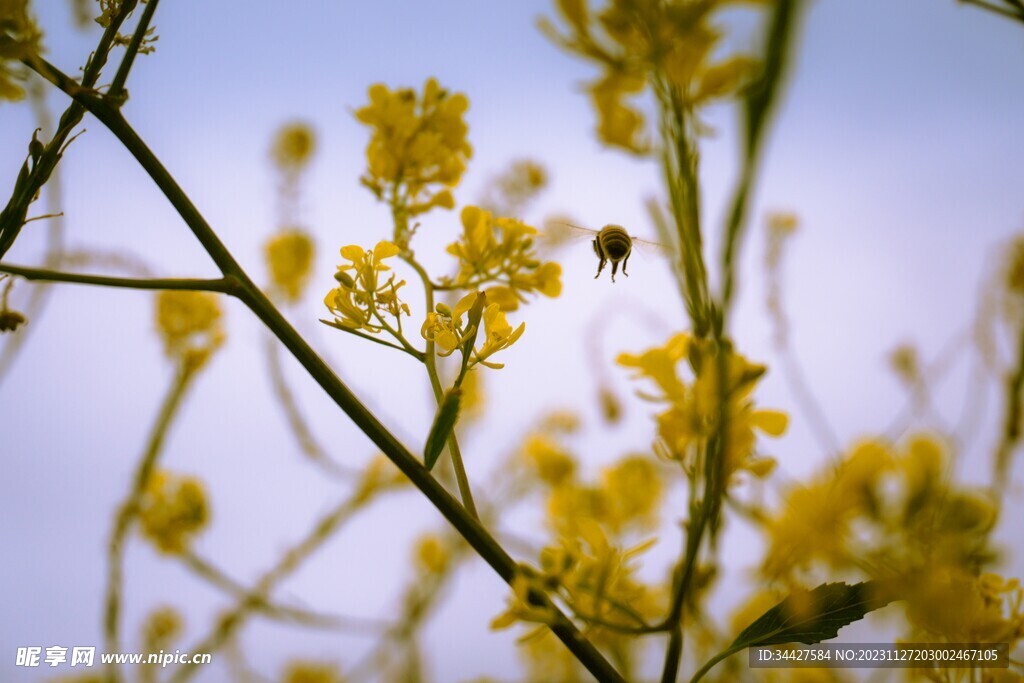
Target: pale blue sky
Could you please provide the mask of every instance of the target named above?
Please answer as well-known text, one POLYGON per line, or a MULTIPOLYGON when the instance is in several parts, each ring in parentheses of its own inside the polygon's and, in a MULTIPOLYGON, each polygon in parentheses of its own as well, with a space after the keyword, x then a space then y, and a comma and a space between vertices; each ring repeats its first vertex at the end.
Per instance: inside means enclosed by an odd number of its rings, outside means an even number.
MULTIPOLYGON (((419 86, 429 75, 470 97, 470 137, 475 153, 456 199, 471 203, 489 179, 514 158, 533 157, 547 165, 554 183, 526 218, 567 211, 584 225, 622 224, 649 237, 642 199, 657 190, 657 169, 596 144, 593 113, 579 86, 595 72, 551 46, 534 27, 537 16, 551 12, 547 2, 163 2, 157 13, 158 50, 138 60, 125 113, 247 268, 262 279, 261 244, 275 226, 268 142, 279 123, 298 117, 315 126, 321 145, 305 184, 304 214, 319 243, 318 270, 307 304, 295 316, 337 363, 339 374, 416 451, 432 417, 425 379, 415 365, 316 325, 341 245, 374 242, 388 234, 387 214, 358 183, 367 133, 351 116, 372 82, 419 86)), ((748 356, 772 363, 763 299, 761 219, 768 209, 794 210, 803 220, 787 258, 787 300, 797 352, 843 441, 883 429, 904 403, 884 359, 899 341, 916 341, 929 359, 969 324, 992 250, 1024 226, 1021 185, 1024 150, 1024 27, 946 0, 818 0, 807 15, 794 75, 770 141, 743 259, 735 332, 748 356)), ((0 483, 4 626, 0 631, 0 670, 5 681, 42 680, 10 667, 16 646, 98 644, 104 545, 110 522, 171 374, 151 330, 151 296, 140 293, 69 287, 58 289, 44 318, 33 322, 31 342, 0 389, 0 430, 7 471, 0 483)), ((243 579, 251 579, 340 494, 301 461, 272 400, 262 364, 263 331, 241 306, 229 303, 229 344, 198 383, 167 444, 166 466, 202 476, 212 492, 213 523, 199 547, 243 579)), ((464 444, 477 482, 544 408, 577 405, 595 422, 593 373, 580 349, 592 319, 613 309, 643 304, 677 327, 683 312, 666 270, 656 262, 631 261, 631 279, 594 281, 591 247, 585 243, 565 257, 565 293, 526 308, 527 334, 506 356, 507 368, 489 377, 495 419, 464 444)), ((63 162, 70 245, 124 248, 159 266, 163 275, 214 275, 213 267, 155 187, 101 125, 87 117, 88 133, 74 143, 63 162)), ((409 575, 406 545, 419 531, 442 523, 425 502, 408 495, 384 503, 319 554, 282 592, 326 610, 366 615, 388 612, 409 575)), ((427 635, 430 668, 439 682, 510 670, 515 632, 490 633, 485 624, 504 607, 504 588, 479 562, 466 570, 427 635), (459 648, 445 638, 459 632, 459 648)), ((173 600, 189 615, 188 644, 225 602, 138 542, 128 555, 127 632, 156 601, 173 600)), ((255 667, 275 676, 287 656, 324 657, 351 664, 368 641, 319 635, 256 623, 243 633, 255 667)), ((707 114, 718 134, 704 143, 707 230, 715 232, 735 166, 732 110, 718 109, 707 114)), ((372 448, 293 363, 287 367, 320 435, 343 457, 363 462, 372 448)), ((595 430, 578 444, 590 469, 650 442, 649 407, 633 401, 625 429, 595 430)), ((65 2, 37 2, 51 61, 73 74, 98 36, 71 31, 65 2)), ((0 188, 10 188, 34 125, 27 107, 0 106, 0 188)), ((805 424, 796 418, 789 437, 771 447, 786 478, 810 472, 822 460, 805 424)), ((455 213, 428 217, 419 251, 438 272, 458 225, 455 213)), ((607 354, 643 348, 662 339, 617 317, 608 325, 607 354)), ((969 363, 960 362, 941 389, 941 407, 956 418, 969 363)), ((763 405, 792 409, 792 398, 778 373, 768 376, 759 394, 763 405)), ((41 232, 36 224, 7 256, 12 262, 31 263, 41 256, 41 232)), ((679 546, 675 530, 666 528, 647 574, 660 577, 679 546)), ((739 528, 725 547, 742 567, 748 538, 739 528)), ((1008 537, 1018 576, 1022 568, 1020 540, 1008 537)), ((611 372, 624 396, 631 390, 622 372, 611 372)), ((50 104, 62 109, 64 96, 53 92, 50 104)), ((990 400, 985 420, 998 419, 990 400)), ((201 681, 220 680, 214 668, 201 681)))

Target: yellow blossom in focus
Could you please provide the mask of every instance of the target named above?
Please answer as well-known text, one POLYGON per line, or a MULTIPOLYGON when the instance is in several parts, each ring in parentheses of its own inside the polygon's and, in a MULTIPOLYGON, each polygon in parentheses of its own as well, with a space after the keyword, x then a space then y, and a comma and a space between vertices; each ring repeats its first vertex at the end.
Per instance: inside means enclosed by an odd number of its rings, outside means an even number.
POLYGON ((208 521, 208 507, 204 490, 198 479, 186 476, 175 475, 165 471, 158 471, 150 477, 139 504, 139 517, 143 534, 165 553, 181 553, 194 536, 205 527, 208 521))
POLYGON ((397 321, 401 315, 409 315, 411 309, 397 297, 399 288, 405 285, 405 280, 395 282, 395 275, 382 282, 381 274, 392 269, 382 261, 398 255, 400 249, 391 242, 381 241, 371 250, 364 250, 357 245, 349 245, 341 248, 341 255, 350 262, 338 266, 335 278, 340 285, 328 293, 323 301, 335 317, 335 326, 364 331, 376 334, 385 329, 384 314, 389 315, 397 321))
POLYGON ((433 341, 440 350, 439 355, 446 356, 463 347, 474 334, 480 344, 472 350, 471 365, 480 364, 493 369, 502 369, 503 364, 487 360, 492 355, 514 344, 521 336, 525 330, 525 323, 521 323, 517 328, 512 328, 499 305, 495 303, 488 304, 484 307, 481 317, 482 329, 464 328, 462 317, 476 304, 479 292, 472 292, 461 298, 453 311, 440 304, 435 311, 429 313, 421 328, 421 335, 428 341, 433 341))
POLYGON ((293 228, 279 233, 271 238, 263 247, 272 285, 278 291, 290 302, 297 301, 301 296, 310 276, 315 252, 315 245, 311 237, 304 231, 293 228))
POLYGON ((189 363, 200 364, 225 340, 221 320, 222 314, 217 295, 208 292, 188 291, 161 291, 156 296, 156 322, 158 331, 163 339, 167 356, 189 363))
POLYGON ((316 139, 314 131, 308 124, 301 122, 292 122, 281 127, 274 138, 271 150, 271 157, 279 169, 284 172, 293 173, 298 171, 305 167, 311 159, 316 147, 316 139))
POLYGON ((474 206, 466 206, 461 213, 463 232, 459 241, 449 245, 447 251, 459 260, 459 272, 455 279, 446 281, 449 286, 467 289, 491 285, 487 292, 490 301, 496 302, 505 311, 515 310, 521 302, 526 302, 525 294, 536 292, 552 298, 561 294, 561 266, 555 262, 542 262, 538 260, 535 242, 537 230, 516 219, 495 217, 489 212, 474 206))
POLYGON ((29 0, 0 0, 0 100, 18 101, 24 97, 24 90, 16 81, 24 79, 19 61, 39 53, 41 33, 29 13, 29 0))
POLYGON ((414 215, 436 206, 453 209, 454 201, 447 189, 457 185, 473 152, 466 138, 468 129, 463 118, 468 106, 468 99, 462 94, 450 94, 432 78, 426 81, 421 94, 409 89, 392 90, 380 83, 369 88, 369 104, 355 111, 356 118, 373 130, 366 152, 368 169, 360 181, 379 198, 414 215))
POLYGON ((282 677, 282 683, 344 683, 344 679, 335 666, 329 663, 306 661, 293 661, 287 665, 282 677))

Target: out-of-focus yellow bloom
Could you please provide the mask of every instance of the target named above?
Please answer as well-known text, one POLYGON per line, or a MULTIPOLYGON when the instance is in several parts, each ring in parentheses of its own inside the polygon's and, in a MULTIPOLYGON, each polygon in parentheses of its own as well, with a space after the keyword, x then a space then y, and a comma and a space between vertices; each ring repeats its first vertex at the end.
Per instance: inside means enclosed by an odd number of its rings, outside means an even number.
POLYGON ((567 26, 567 33, 559 33, 549 22, 542 25, 547 33, 563 47, 599 65, 604 72, 589 88, 598 117, 598 135, 603 142, 636 153, 644 153, 650 150, 641 109, 627 103, 653 85, 658 96, 667 98, 669 93, 685 111, 691 111, 711 101, 734 96, 751 81, 758 68, 757 61, 743 55, 729 55, 713 62, 722 35, 712 24, 714 12, 727 1, 693 2, 682 0, 666 2, 647 2, 643 0, 611 0, 594 12, 582 0, 558 0, 557 7, 567 26))
POLYGON ((538 292, 549 297, 557 297, 561 292, 561 266, 555 262, 542 263, 538 260, 534 240, 538 230, 516 219, 495 217, 489 212, 474 206, 466 206, 461 213, 463 232, 459 241, 449 245, 447 251, 459 260, 459 272, 455 279, 445 283, 463 289, 478 288, 483 285, 492 285, 487 291, 488 297, 505 311, 516 309, 520 302, 526 302, 525 293, 538 292))
POLYGON ((199 480, 192 477, 177 475, 164 471, 158 471, 150 477, 139 504, 139 517, 143 534, 163 552, 172 554, 183 552, 194 536, 205 527, 208 521, 208 507, 204 490, 199 480))
POLYGON ((355 498, 357 503, 364 504, 380 493, 390 490, 407 486, 410 482, 384 454, 378 454, 369 463, 364 471, 356 488, 355 498))
POLYGON ((315 254, 315 245, 311 237, 305 232, 295 227, 281 232, 270 238, 265 245, 264 251, 272 286, 289 302, 297 301, 301 296, 309 279, 315 254))
POLYGON ((183 621, 181 616, 173 607, 165 606, 153 610, 149 613, 143 626, 143 642, 147 650, 154 652, 165 649, 174 643, 183 632, 183 621))
POLYGON ((838 467, 831 467, 808 484, 788 492, 780 511, 766 523, 768 545, 761 571, 766 577, 791 582, 803 576, 816 577, 815 569, 823 569, 829 574, 859 572, 884 583, 900 600, 916 633, 953 642, 976 642, 1006 640, 1022 626, 1018 585, 990 577, 978 578, 978 569, 994 557, 988 538, 996 518, 996 508, 984 494, 953 486, 947 479, 942 443, 928 436, 914 436, 901 449, 877 440, 857 445, 838 467))
POLYGON ((453 209, 454 201, 447 189, 457 185, 473 151, 466 138, 468 130, 463 118, 469 104, 465 95, 448 93, 434 78, 427 80, 421 95, 410 89, 392 90, 382 84, 375 84, 369 88, 369 104, 356 111, 356 119, 372 128, 373 132, 366 151, 367 171, 361 180, 377 197, 394 205, 400 205, 412 216, 437 206, 453 209))
POLYGON ((41 34, 28 10, 28 0, 0 0, 0 100, 18 101, 24 97, 24 89, 15 81, 23 79, 18 62, 38 53, 41 34))
POLYGON ((524 459, 541 481, 550 486, 559 486, 574 476, 576 465, 574 458, 555 441, 546 435, 542 434, 536 434, 529 437, 524 444, 522 452, 524 459))
POLYGON ((222 314, 217 296, 213 293, 193 291, 161 291, 156 296, 156 322, 158 331, 163 339, 166 352, 168 356, 190 364, 201 365, 224 341, 224 333, 221 322, 222 314))
POLYGON ((657 524, 657 514, 661 500, 662 490, 662 482, 655 465, 648 459, 641 456, 628 456, 602 471, 602 488, 606 492, 610 507, 610 525, 613 530, 618 530, 630 524, 636 524, 644 528, 651 528, 657 524))
POLYGON ((440 574, 446 570, 451 559, 450 553, 443 538, 435 534, 426 534, 416 542, 414 554, 417 565, 425 572, 440 574))
POLYGON ((391 242, 381 241, 371 250, 364 250, 357 245, 349 245, 341 249, 341 255, 350 262, 339 265, 335 278, 340 285, 326 294, 324 303, 335 316, 336 324, 347 328, 367 331, 375 334, 384 329, 382 317, 386 313, 397 320, 402 315, 409 315, 410 308, 398 298, 397 291, 406 284, 404 280, 396 282, 394 275, 382 283, 380 274, 392 270, 383 260, 399 255, 399 248, 391 242))
POLYGON ((602 622, 626 626, 639 626, 638 617, 642 619, 653 610, 646 587, 633 576, 634 570, 631 560, 651 546, 650 541, 624 551, 613 546, 597 523, 581 519, 578 529, 579 533, 575 538, 563 538, 558 545, 546 548, 541 552, 539 572, 529 567, 522 567, 513 583, 513 593, 508 610, 492 622, 492 628, 503 628, 518 622, 553 623, 554 612, 536 605, 528 598, 531 591, 555 591, 566 602, 577 617, 584 621, 591 620, 596 630, 602 622))
POLYGON ((724 469, 727 480, 740 471, 746 471, 759 477, 768 475, 774 468, 774 460, 756 454, 756 432, 778 437, 787 429, 788 417, 780 411, 756 409, 750 396, 765 371, 764 366, 751 363, 742 356, 730 350, 721 351, 709 341, 696 342, 685 334, 676 334, 663 347, 651 349, 639 355, 621 354, 618 359, 619 364, 636 370, 636 376, 652 381, 658 390, 654 393, 639 392, 642 397, 656 402, 667 403, 669 407, 657 416, 658 433, 660 440, 656 451, 665 456, 689 466, 698 448, 706 444, 717 433, 720 416, 719 403, 724 392, 727 404, 725 412, 726 426, 724 469), (693 382, 687 382, 679 373, 680 360, 686 358, 695 374, 693 382), (719 353, 725 353, 726 387, 722 388, 719 382, 719 353))
POLYGON ((316 149, 316 137, 314 131, 308 124, 301 122, 291 122, 281 127, 275 136, 271 149, 271 157, 278 169, 287 173, 294 173, 300 171, 308 164, 316 149))
POLYGON ((484 190, 485 199, 481 201, 481 207, 500 215, 522 215, 524 208, 548 185, 548 175, 546 170, 539 162, 528 159, 514 161, 503 173, 492 180, 484 190))
POLYGON ((287 665, 282 677, 282 683, 344 683, 344 679, 338 671, 336 666, 328 663, 309 661, 293 661, 287 665))

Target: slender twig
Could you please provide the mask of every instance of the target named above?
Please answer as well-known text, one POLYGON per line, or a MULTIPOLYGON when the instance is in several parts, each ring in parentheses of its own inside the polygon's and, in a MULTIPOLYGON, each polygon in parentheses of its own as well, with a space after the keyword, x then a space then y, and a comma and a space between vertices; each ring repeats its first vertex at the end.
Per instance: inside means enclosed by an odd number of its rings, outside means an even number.
MULTIPOLYGON (((263 573, 252 588, 239 598, 235 606, 219 618, 212 631, 190 648, 191 652, 213 653, 225 645, 242 625, 251 613, 260 609, 274 588, 298 569, 308 557, 320 548, 328 540, 370 500, 357 494, 345 498, 316 522, 306 536, 286 551, 275 565, 263 573)), ((171 683, 183 683, 191 678, 198 670, 197 664, 185 663, 178 668, 169 679, 171 683)))
MULTIPOLYGON (((44 195, 45 212, 58 215, 47 224, 45 253, 42 264, 47 268, 54 268, 59 265, 64 245, 65 223, 61 209, 63 202, 63 192, 61 174, 57 166, 51 173, 44 195)), ((28 86, 29 100, 32 106, 38 126, 44 138, 53 134, 54 126, 50 109, 46 102, 47 83, 40 78, 34 76, 28 86)), ((0 386, 12 366, 20 351, 26 344, 36 326, 23 326, 18 335, 8 335, 0 353, 0 386)), ((31 321, 37 319, 45 311, 50 292, 49 285, 32 287, 23 309, 26 319, 31 321)))
MULTIPOLYGON (((965 4, 971 5, 991 12, 1020 22, 1024 22, 1024 9, 1010 10, 990 3, 983 0, 959 0, 965 4)), ((1015 4, 1018 8, 1020 6, 1015 4)))
MULTIPOLYGON (((130 491, 118 510, 108 546, 108 569, 105 593, 104 627, 105 643, 108 652, 121 652, 119 628, 125 542, 128 534, 138 514, 140 500, 161 453, 168 429, 181 404, 190 380, 194 377, 198 365, 182 363, 159 411, 157 419, 150 433, 147 446, 137 466, 130 491)), ((111 663, 107 672, 112 682, 120 679, 116 664, 111 663)))
POLYGON ((328 326, 378 344, 407 353, 422 362, 423 360, 422 354, 414 349, 405 348, 381 338, 364 333, 356 329, 347 327, 335 321, 320 319, 320 322, 328 326))
POLYGON ((278 346, 273 338, 267 335, 265 344, 268 371, 275 394, 283 410, 291 431, 295 437, 301 450, 310 460, 318 465, 327 473, 333 476, 351 480, 358 475, 358 471, 335 462, 320 444, 299 408, 294 395, 287 381, 282 365, 278 346))
POLYGON ((46 269, 20 266, 12 264, 0 263, 0 272, 19 276, 27 280, 47 282, 60 282, 109 287, 145 290, 182 290, 215 292, 235 295, 237 287, 233 280, 227 277, 211 279, 173 278, 126 278, 110 276, 79 274, 46 269))
MULTIPOLYGON (((466 509, 473 518, 479 520, 479 515, 474 501, 470 484, 454 427, 448 436, 447 443, 461 498, 466 509)), ((435 344, 432 338, 426 341, 426 352, 423 361, 426 367, 437 405, 441 405, 444 399, 444 393, 437 370, 435 344)), ((402 255, 403 260, 418 273, 423 285, 427 313, 434 310, 434 286, 427 273, 423 268, 411 255, 402 255)), ((458 382, 465 376, 469 355, 468 351, 463 357, 462 368, 458 382)))
MULTIPOLYGON (((252 281, 230 253, 179 185, 119 112, 101 100, 84 92, 64 74, 44 60, 38 58, 25 63, 84 106, 114 134, 135 158, 171 203, 224 275, 237 278, 242 293, 236 294, 277 337, 328 395, 366 436, 374 443, 425 496, 506 583, 511 583, 516 574, 516 563, 475 518, 445 489, 406 447, 365 407, 297 332, 252 281)), ((595 647, 547 597, 541 600, 554 616, 551 629, 581 663, 602 683, 623 681, 622 677, 595 647)))
MULTIPOLYGON (((344 616, 318 613, 296 607, 274 603, 268 598, 262 597, 254 609, 274 619, 292 622, 308 627, 345 632, 372 637, 378 637, 379 633, 391 625, 387 622, 371 618, 344 616)), ((253 592, 207 560, 190 551, 185 551, 180 557, 187 567, 197 575, 216 587, 239 599, 245 599, 253 592)))
POLYGON ((113 101, 119 104, 123 102, 125 95, 124 86, 135 59, 144 40, 159 0, 148 0, 113 80, 107 91, 107 96, 113 101))

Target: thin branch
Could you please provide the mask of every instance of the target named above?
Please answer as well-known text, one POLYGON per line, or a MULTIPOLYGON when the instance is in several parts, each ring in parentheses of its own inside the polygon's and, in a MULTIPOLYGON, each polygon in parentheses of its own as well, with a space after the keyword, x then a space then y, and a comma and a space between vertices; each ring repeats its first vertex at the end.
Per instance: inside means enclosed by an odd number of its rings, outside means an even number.
POLYGON ((238 287, 230 277, 212 279, 174 278, 125 278, 110 276, 79 274, 46 269, 20 266, 12 264, 0 263, 0 272, 19 276, 29 281, 58 282, 143 290, 182 290, 215 292, 233 295, 238 295, 238 287))
POLYGON ((997 6, 983 0, 959 0, 965 4, 971 5, 1011 19, 1024 23, 1024 9, 1016 11, 997 6))
POLYGON ((123 102, 125 94, 124 86, 135 59, 144 40, 159 0, 148 0, 117 71, 106 95, 116 102, 123 102))
MULTIPOLYGON (((140 501, 161 453, 168 429, 181 404, 190 380, 194 377, 197 366, 189 364, 182 364, 162 404, 156 421, 150 433, 147 446, 137 466, 130 491, 118 509, 108 546, 108 568, 105 592, 104 625, 105 643, 108 653, 121 651, 120 634, 120 615, 125 543, 139 512, 140 501)), ((120 677, 116 664, 111 663, 107 672, 111 681, 117 681, 120 677)))
MULTIPOLYGON (((308 627, 346 632, 374 637, 379 636, 379 632, 391 627, 389 623, 381 620, 318 613, 290 606, 277 604, 263 597, 254 608, 272 619, 291 622, 308 627)), ((245 599, 251 591, 207 560, 187 550, 180 557, 187 567, 212 585, 239 599, 245 599)))
POLYGON ((412 348, 405 348, 381 338, 364 333, 356 329, 347 327, 335 321, 320 319, 320 322, 328 326, 378 344, 407 353, 417 359, 418 361, 423 362, 424 358, 421 353, 412 348))

